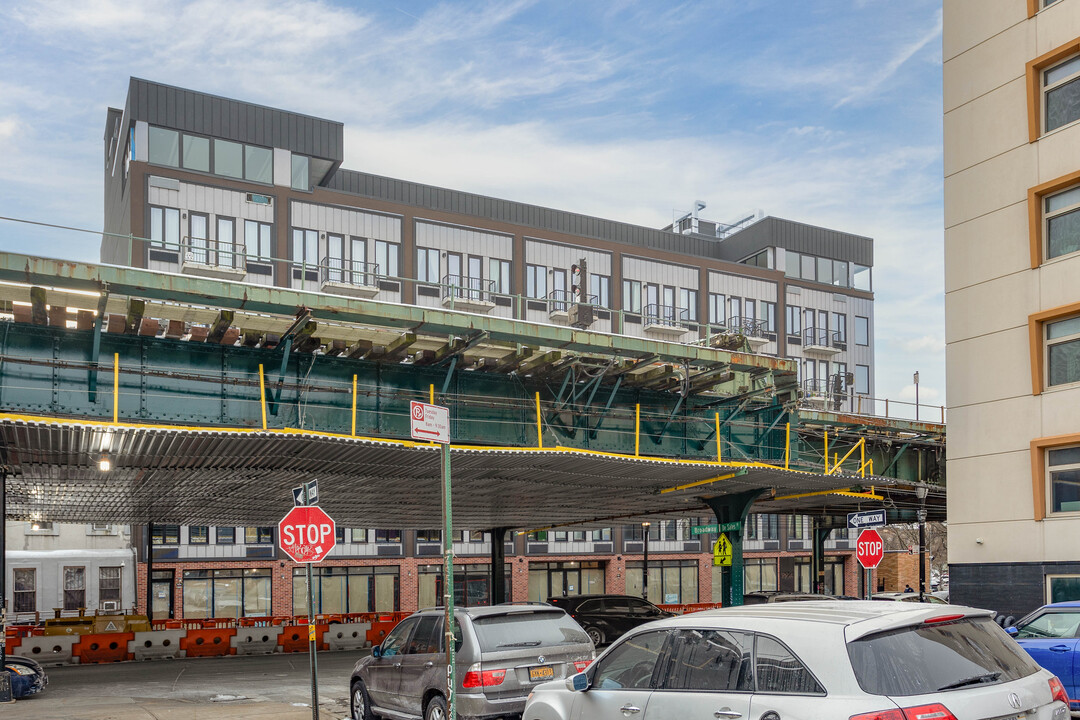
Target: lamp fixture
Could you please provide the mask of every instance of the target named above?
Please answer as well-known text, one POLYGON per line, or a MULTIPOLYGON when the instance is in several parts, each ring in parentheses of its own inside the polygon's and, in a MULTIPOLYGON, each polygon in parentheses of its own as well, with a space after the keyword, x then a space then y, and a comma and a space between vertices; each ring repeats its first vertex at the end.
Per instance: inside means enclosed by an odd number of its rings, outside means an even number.
POLYGON ((98 464, 100 472, 109 472, 112 468, 111 460, 107 454, 103 453, 100 458, 98 464))

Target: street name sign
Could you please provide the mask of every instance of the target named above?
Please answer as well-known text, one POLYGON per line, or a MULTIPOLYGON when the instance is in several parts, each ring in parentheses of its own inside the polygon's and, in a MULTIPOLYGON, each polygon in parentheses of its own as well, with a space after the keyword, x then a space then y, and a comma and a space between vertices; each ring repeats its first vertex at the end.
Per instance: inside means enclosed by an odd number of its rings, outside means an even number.
POLYGON ((876 568, 883 558, 884 553, 883 548, 883 541, 876 529, 864 529, 860 534, 857 541, 856 554, 857 559, 864 569, 871 569, 876 568))
POLYGON ((858 530, 870 528, 883 527, 887 525, 886 510, 884 509, 866 511, 849 513, 847 516, 847 525, 848 529, 858 530))
POLYGON ((738 521, 719 524, 717 523, 705 525, 697 525, 691 527, 691 535, 694 536, 702 534, 730 532, 737 532, 742 530, 742 523, 738 521))
POLYGON ((410 401, 410 421, 411 437, 416 440, 430 441, 447 445, 450 441, 450 434, 449 411, 447 407, 428 404, 416 401, 410 401))
POLYGON ((284 552, 297 563, 318 563, 325 559, 336 544, 336 530, 334 521, 318 506, 293 507, 279 523, 279 545, 284 552))

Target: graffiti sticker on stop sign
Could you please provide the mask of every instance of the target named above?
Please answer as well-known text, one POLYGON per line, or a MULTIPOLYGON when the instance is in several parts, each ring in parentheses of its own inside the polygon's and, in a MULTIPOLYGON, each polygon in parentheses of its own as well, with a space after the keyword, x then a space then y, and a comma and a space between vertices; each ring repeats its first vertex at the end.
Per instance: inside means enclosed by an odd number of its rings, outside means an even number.
POLYGON ((871 569, 876 568, 883 558, 883 542, 881 537, 875 529, 866 529, 861 532, 857 540, 856 557, 864 569, 871 569))
POLYGON ((279 524, 279 545, 288 556, 298 563, 317 563, 326 558, 336 543, 335 522, 319 506, 300 506, 289 511, 279 524))

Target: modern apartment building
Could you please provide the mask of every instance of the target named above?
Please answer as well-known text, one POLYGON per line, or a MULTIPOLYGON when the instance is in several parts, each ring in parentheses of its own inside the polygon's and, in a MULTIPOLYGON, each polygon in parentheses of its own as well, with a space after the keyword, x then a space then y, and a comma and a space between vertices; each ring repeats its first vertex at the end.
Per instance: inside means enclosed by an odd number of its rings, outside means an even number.
MULTIPOLYGON (((871 411, 874 389, 873 240, 758 213, 728 225, 699 218, 703 202, 667 228, 657 229, 343 169, 344 133, 341 123, 132 78, 124 108, 108 110, 104 139, 105 230, 101 261, 193 275, 566 325, 583 296, 592 310, 591 330, 690 343, 709 343, 720 333, 740 332, 755 352, 797 359, 805 402, 837 409, 871 411), (582 260, 587 268, 585 288, 574 286, 582 260)), ((154 526, 152 574, 159 611, 185 615, 221 612, 223 607, 293 612, 295 567, 277 553, 272 529, 154 526)), ((340 548, 319 571, 325 612, 418 607, 433 603, 440 582, 437 531, 366 528, 339 528, 340 548)), ((516 536, 507 549, 511 597, 520 600, 596 590, 641 592, 643 569, 641 527, 516 536)), ((649 598, 674 602, 711 601, 713 589, 708 537, 691 537, 687 523, 653 523, 649 548, 649 598)), ((804 518, 757 517, 747 526, 748 589, 808 589, 810 529, 804 518)), ((462 564, 462 598, 485 596, 490 534, 458 530, 455 547, 462 564)), ((854 566, 844 537, 830 541, 829 584, 854 590, 854 566)), ((141 560, 147 556, 146 537, 135 532, 141 560)))
POLYGON ((944 0, 944 138, 947 368, 949 413, 948 478, 949 553, 952 600, 1019 615, 1048 601, 1080 599, 1080 346, 1080 58, 1080 0, 944 0))

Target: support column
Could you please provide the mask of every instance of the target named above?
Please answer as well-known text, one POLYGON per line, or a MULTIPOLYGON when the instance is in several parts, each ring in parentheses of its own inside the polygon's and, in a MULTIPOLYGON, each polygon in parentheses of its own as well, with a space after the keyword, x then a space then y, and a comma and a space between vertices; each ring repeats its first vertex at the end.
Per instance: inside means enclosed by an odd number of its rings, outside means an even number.
POLYGON ((743 529, 745 520, 754 501, 763 493, 765 489, 758 489, 735 494, 701 499, 712 509, 719 524, 737 523, 737 529, 725 531, 732 548, 732 559, 731 566, 722 570, 723 592, 722 596, 724 606, 739 606, 743 604, 744 573, 743 566, 743 529))
POLYGON ((822 518, 821 520, 813 519, 812 538, 811 579, 813 593, 820 594, 825 593, 824 543, 833 528, 829 518, 822 518))
POLYGON ((508 528, 500 527, 491 529, 491 604, 495 605, 509 601, 507 594, 505 566, 505 539, 508 528))
MULTIPOLYGON (((146 541, 146 576, 145 601, 146 615, 151 622, 154 619, 153 614, 153 523, 152 521, 147 524, 146 529, 147 536, 146 541)), ((136 568, 136 582, 137 580, 137 566, 136 568)))
POLYGON ((0 703, 9 703, 13 701, 10 679, 10 673, 3 671, 6 666, 6 576, 7 569, 6 556, 6 487, 7 471, 0 469, 0 703))

